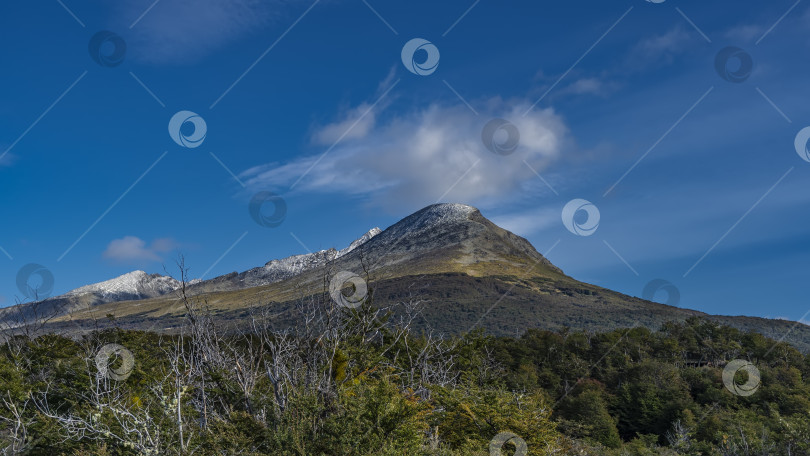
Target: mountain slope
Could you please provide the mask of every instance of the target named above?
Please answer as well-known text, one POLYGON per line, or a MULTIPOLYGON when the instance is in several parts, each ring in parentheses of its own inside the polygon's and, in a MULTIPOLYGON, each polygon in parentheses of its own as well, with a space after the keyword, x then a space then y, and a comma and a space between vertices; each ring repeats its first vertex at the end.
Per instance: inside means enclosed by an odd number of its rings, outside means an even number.
MULTIPOLYGON (((457 204, 439 204, 422 209, 381 232, 373 229, 350 249, 325 251, 269 262, 263 267, 224 276, 190 286, 187 291, 208 306, 222 321, 231 320, 236 324, 247 315, 246 309, 257 306, 269 306, 277 326, 291 325, 300 323, 296 303, 311 295, 328 296, 327 283, 338 271, 348 271, 367 279, 374 292, 374 304, 385 305, 412 300, 423 301, 417 325, 447 333, 459 333, 480 327, 493 334, 517 335, 530 328, 603 330, 639 325, 656 329, 665 321, 681 321, 694 316, 707 318, 749 331, 755 331, 776 339, 783 339, 806 351, 810 351, 810 327, 794 322, 747 317, 715 316, 647 301, 578 281, 566 275, 535 250, 528 241, 493 224, 473 207, 457 204)), ((182 321, 184 308, 175 296, 164 295, 149 299, 105 303, 61 317, 58 323, 67 329, 68 325, 113 313, 121 326, 170 329, 182 321)))

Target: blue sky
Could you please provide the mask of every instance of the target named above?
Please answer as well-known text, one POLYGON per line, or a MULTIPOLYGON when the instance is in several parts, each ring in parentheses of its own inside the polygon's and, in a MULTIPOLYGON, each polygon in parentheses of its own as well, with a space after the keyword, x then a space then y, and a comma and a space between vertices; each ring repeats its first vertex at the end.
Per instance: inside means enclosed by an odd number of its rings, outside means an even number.
MULTIPOLYGON (((810 123, 810 105, 803 97, 810 89, 810 6, 797 1, 676 1, 494 2, 489 0, 448 2, 179 0, 108 2, 44 1, 5 3, 1 16, 3 79, 0 92, 0 201, 4 216, 0 238, 0 306, 25 298, 15 284, 18 271, 29 263, 43 264, 54 276, 53 295, 137 269, 162 273, 182 251, 194 277, 210 277, 263 264, 271 259, 347 244, 375 225, 383 228, 422 207, 440 200, 476 205, 489 218, 525 237, 572 277, 637 296, 654 278, 668 281, 680 291, 679 306, 719 313, 800 319, 810 307, 804 285, 810 272, 809 164, 794 149, 795 135, 810 123), (599 226, 591 236, 579 236, 567 230, 560 216, 567 202, 583 198, 599 209, 599 226), (499 155, 486 150, 480 132, 491 119, 506 119, 521 133, 515 153, 499 155), (415 37, 431 42, 441 55, 435 71, 415 75, 402 63, 402 47, 415 37), (277 227, 260 226, 248 213, 250 199, 259 192, 272 192, 285 200, 286 215, 277 227), (175 142, 168 132, 169 120, 181 110, 196 113, 208 129, 203 140, 187 148, 175 142), (728 46, 738 47, 754 64, 742 82, 729 82, 716 71, 716 55, 728 46), (88 42, 102 30, 113 36, 91 57, 88 42), (122 61, 109 62, 117 40, 127 46, 122 61)), ((734 74, 741 61, 732 58, 724 68, 734 74)), ((175 138, 193 135, 188 123, 175 138)), ((584 225, 584 211, 578 211, 574 223, 584 225)))

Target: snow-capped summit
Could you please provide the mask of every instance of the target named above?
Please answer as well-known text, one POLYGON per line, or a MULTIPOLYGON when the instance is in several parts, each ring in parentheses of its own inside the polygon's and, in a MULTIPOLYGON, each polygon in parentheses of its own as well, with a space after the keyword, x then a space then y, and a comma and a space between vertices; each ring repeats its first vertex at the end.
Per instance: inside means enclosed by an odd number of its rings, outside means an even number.
POLYGON ((471 214, 479 210, 474 207, 469 205, 458 203, 439 203, 428 206, 416 214, 423 213, 428 214, 433 218, 434 222, 439 223, 455 220, 467 220, 471 214))
POLYGON ((157 274, 149 274, 140 270, 136 270, 113 279, 81 287, 66 293, 63 297, 70 297, 91 294, 105 302, 129 299, 141 299, 160 296, 176 289, 181 285, 178 281, 170 277, 157 274))
POLYGON ((428 206, 417 212, 412 214, 385 230, 382 235, 375 239, 375 243, 386 244, 394 244, 398 246, 409 245, 410 241, 418 243, 418 239, 434 238, 438 233, 446 231, 456 231, 460 225, 468 225, 472 219, 481 218, 478 209, 468 205, 456 203, 440 203, 428 206))

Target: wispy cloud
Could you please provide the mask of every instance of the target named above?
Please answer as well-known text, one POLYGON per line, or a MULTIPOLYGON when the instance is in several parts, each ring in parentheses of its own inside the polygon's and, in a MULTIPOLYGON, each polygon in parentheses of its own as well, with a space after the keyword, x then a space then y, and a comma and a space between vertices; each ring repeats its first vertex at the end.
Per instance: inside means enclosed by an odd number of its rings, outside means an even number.
POLYGON ((387 76, 379 85, 374 98, 381 101, 374 107, 372 102, 364 102, 357 106, 344 109, 339 120, 317 128, 312 138, 313 142, 320 145, 330 145, 341 139, 345 140, 360 139, 366 137, 373 129, 377 121, 377 114, 390 105, 394 97, 388 96, 380 98, 391 86, 396 75, 396 68, 392 68, 387 76))
MULTIPOLYGON (((15 155, 11 153, 7 153, 7 154, 0 156, 0 167, 6 167, 11 166, 16 159, 16 155, 15 155)), ((6 149, 6 147, 4 146, 0 146, 0 154, 2 154, 2 151, 6 149)))
POLYGON ((761 25, 748 24, 746 25, 739 25, 729 29, 723 33, 723 37, 731 42, 739 44, 748 44, 754 42, 762 36, 767 29, 761 25))
MULTIPOLYGON (((142 62, 161 64, 169 63, 178 64, 193 62, 239 39, 261 27, 277 16, 279 10, 290 2, 279 0, 262 1, 256 0, 161 0, 128 32, 126 38, 134 58, 142 62)), ((136 19, 154 2, 149 1, 121 3, 119 16, 136 19)))
MULTIPOLYGON (((549 94, 549 100, 558 100, 565 97, 592 95, 607 97, 626 87, 627 83, 626 79, 630 74, 646 72, 673 64, 677 57, 684 55, 693 45, 699 44, 700 37, 695 37, 694 33, 681 26, 676 26, 667 31, 647 36, 625 50, 616 59, 617 65, 600 69, 598 73, 590 72, 582 68, 577 68, 572 71, 567 80, 573 80, 565 85, 561 85, 549 94)), ((559 79, 560 75, 547 73, 541 69, 536 72, 532 80, 540 84, 533 88, 536 95, 542 94, 559 79)))
POLYGON ((179 247, 176 242, 167 238, 156 239, 149 245, 143 240, 134 236, 125 236, 125 237, 111 241, 108 245, 102 256, 106 259, 119 263, 135 263, 158 262, 163 260, 162 255, 179 247))
POLYGON ((659 66, 672 64, 677 56, 686 52, 690 45, 697 42, 701 39, 680 26, 677 26, 664 33, 650 36, 639 41, 629 52, 624 66, 628 69, 638 71, 659 66))
POLYGON ((559 90, 556 94, 557 97, 568 95, 587 95, 606 96, 611 94, 618 89, 618 84, 598 77, 584 77, 576 80, 567 86, 559 90))
POLYGON ((685 48, 685 44, 690 41, 691 35, 681 27, 676 27, 663 34, 656 35, 647 38, 639 42, 635 49, 635 51, 647 56, 659 56, 663 54, 679 52, 685 48))
POLYGON ((497 225, 514 233, 525 237, 552 228, 558 227, 561 222, 560 210, 558 208, 546 207, 532 209, 527 211, 505 214, 492 217, 491 220, 497 225))
MULTIPOLYGON (((434 202, 441 197, 446 201, 464 202, 481 206, 494 205, 515 199, 523 184, 537 178, 526 162, 536 170, 543 170, 560 155, 568 139, 567 128, 561 118, 551 109, 535 110, 528 116, 523 115, 530 103, 525 100, 507 102, 498 98, 476 103, 481 115, 477 116, 464 105, 433 104, 419 111, 397 116, 381 124, 373 120, 363 127, 362 134, 354 135, 322 158, 295 190, 304 192, 339 193, 366 197, 372 205, 383 207, 395 206, 397 211, 417 208, 434 202), (515 153, 506 156, 497 155, 487 150, 482 140, 482 129, 493 117, 500 117, 513 123, 520 132, 520 145, 515 153)), ((245 171, 240 176, 251 190, 274 188, 283 191, 319 159, 319 154, 282 164, 264 164, 245 171)), ((313 135, 320 139, 331 138, 348 120, 342 119, 338 123, 324 127, 313 135)))

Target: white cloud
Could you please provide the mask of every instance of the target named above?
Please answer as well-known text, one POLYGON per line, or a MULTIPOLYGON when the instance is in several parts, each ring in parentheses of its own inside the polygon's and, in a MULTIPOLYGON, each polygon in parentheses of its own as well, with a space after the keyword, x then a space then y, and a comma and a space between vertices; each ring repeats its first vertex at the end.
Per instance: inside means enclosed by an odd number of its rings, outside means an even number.
POLYGON ((759 25, 739 25, 728 30, 722 35, 730 41, 736 42, 741 45, 749 44, 762 36, 766 30, 765 28, 759 25))
POLYGON ((173 240, 166 238, 156 239, 148 246, 144 240, 134 236, 126 236, 123 238, 114 240, 109 243, 106 249, 103 253, 103 258, 117 262, 126 263, 158 262, 162 261, 161 255, 176 248, 177 244, 173 240))
POLYGON ((313 142, 320 145, 332 145, 339 141, 364 138, 370 133, 376 124, 377 113, 384 110, 391 103, 393 96, 383 96, 392 86, 397 67, 392 67, 384 80, 379 85, 374 99, 380 100, 376 104, 368 102, 361 103, 358 107, 346 109, 340 120, 321 127, 313 134, 313 142))
MULTIPOLYGON (((193 62, 257 29, 274 17, 276 10, 286 3, 279 0, 270 1, 248 0, 161 0, 124 36, 128 43, 128 49, 137 60, 149 63, 180 63, 193 62)), ((134 22, 153 2, 148 0, 137 2, 124 2, 118 15, 134 22)))
POLYGON ((679 26, 664 33, 645 38, 632 48, 628 56, 627 62, 624 66, 636 70, 640 70, 659 65, 667 65, 672 63, 677 55, 684 53, 688 48, 689 44, 699 39, 695 32, 690 33, 679 26))
POLYGON ((684 49, 686 44, 691 38, 690 34, 680 27, 676 27, 663 34, 650 37, 639 42, 635 49, 644 55, 653 56, 659 55, 670 52, 678 52, 684 49))
MULTIPOLYGON (((0 152, 0 167, 7 167, 12 165, 16 158, 16 155, 9 153, 4 154, 0 152)), ((0 148, 0 151, 1 151, 6 148, 0 148)))
POLYGON ((576 81, 569 86, 569 90, 573 93, 579 94, 590 93, 598 93, 602 91, 603 86, 602 82, 598 79, 594 78, 584 78, 576 81))
POLYGON ((559 208, 542 208, 523 212, 505 214, 491 217, 492 222, 501 227, 507 230, 524 237, 540 232, 553 227, 558 227, 561 223, 561 214, 559 208))
POLYGON ((313 137, 313 141, 318 144, 325 145, 333 144, 339 140, 348 140, 362 138, 369 134, 376 122, 376 115, 372 109, 371 103, 363 103, 345 114, 342 120, 328 125, 320 129, 313 137))
POLYGON ((568 95, 592 95, 603 96, 608 95, 617 90, 618 84, 600 79, 596 77, 584 77, 577 80, 565 87, 557 91, 554 95, 558 97, 568 95))
MULTIPOLYGON (((476 104, 480 111, 478 117, 464 105, 449 106, 433 104, 419 111, 394 118, 381 125, 369 125, 362 135, 347 135, 342 143, 321 158, 320 154, 299 159, 282 165, 270 164, 255 167, 240 174, 250 190, 287 189, 315 163, 305 178, 295 187, 296 191, 346 194, 366 197, 373 205, 387 207, 395 205, 413 209, 441 200, 488 206, 513 198, 526 182, 537 178, 525 163, 540 171, 558 157, 567 140, 567 129, 562 119, 551 109, 535 109, 523 117, 529 105, 526 101, 506 102, 499 98, 476 104), (515 153, 504 156, 486 150, 482 140, 482 129, 487 122, 497 116, 513 123, 520 132, 520 145, 515 153)), ((315 133, 315 138, 330 137, 339 131, 334 123, 315 133)))

